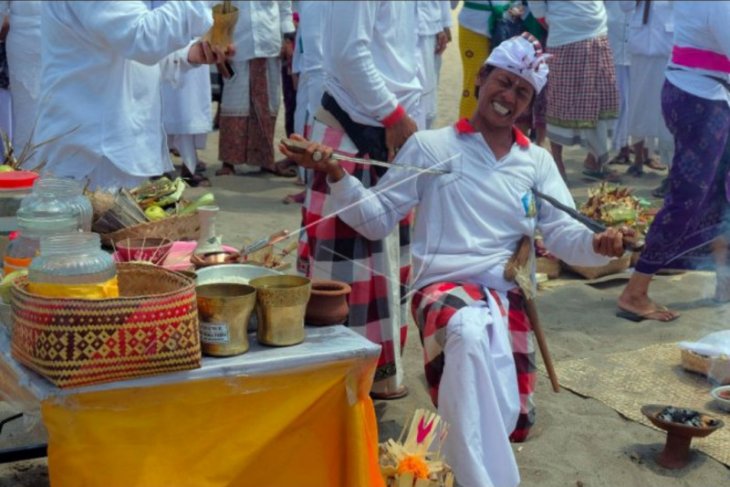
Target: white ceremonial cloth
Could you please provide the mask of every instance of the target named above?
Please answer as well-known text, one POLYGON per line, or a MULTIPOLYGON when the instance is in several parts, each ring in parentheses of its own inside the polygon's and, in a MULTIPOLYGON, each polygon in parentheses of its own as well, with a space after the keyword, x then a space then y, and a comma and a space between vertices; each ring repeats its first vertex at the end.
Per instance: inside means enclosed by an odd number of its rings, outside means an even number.
POLYGON ((452 23, 451 18, 449 0, 417 0, 418 32, 419 35, 434 35, 443 31, 445 27, 450 27, 452 23))
POLYGON ((382 126, 380 121, 392 113, 400 103, 409 115, 419 107, 422 88, 419 77, 418 25, 416 11, 416 2, 396 1, 337 1, 330 4, 323 40, 324 63, 326 75, 325 88, 354 121, 373 126, 382 126))
POLYGON ((529 0, 528 4, 532 13, 537 18, 545 18, 549 29, 547 47, 556 47, 601 36, 607 34, 607 15, 603 0, 563 0, 559 1, 529 0))
POLYGON ((41 1, 0 1, 0 13, 9 16, 10 27, 6 41, 6 49, 9 72, 10 91, 13 102, 12 121, 13 125, 12 142, 18 155, 29 141, 36 121, 38 100, 40 87, 41 49, 41 1))
POLYGON ((324 88, 325 79, 322 42, 324 25, 327 15, 329 3, 316 0, 301 0, 298 5, 299 19, 298 32, 299 42, 298 47, 300 62, 300 74, 297 92, 297 105, 295 117, 295 132, 302 134, 305 125, 311 124, 311 119, 320 107, 324 88))
MULTIPOLYGON (((726 2, 706 1, 673 1, 674 17, 674 45, 682 47, 690 47, 721 54, 730 60, 730 3, 726 2)), ((730 91, 721 84, 710 77, 719 78, 730 84, 730 73, 677 66, 682 70, 668 70, 665 77, 675 86, 693 95, 710 100, 725 100, 730 106, 730 91)), ((669 65, 677 67, 671 60, 669 65)))
POLYGON ((523 147, 515 143, 507 155, 498 161, 480 133, 461 133, 452 126, 441 129, 415 133, 406 143, 393 161, 425 168, 448 169, 451 174, 433 175, 390 168, 373 190, 366 190, 356 178, 348 176, 330 186, 329 207, 324 209, 326 215, 337 213, 340 218, 367 238, 374 240, 382 238, 414 207, 418 205, 411 244, 413 263, 412 288, 418 289, 437 281, 473 282, 505 292, 515 286, 503 279, 503 269, 523 235, 533 235, 538 228, 545 238, 546 247, 560 259, 575 265, 596 266, 605 264, 610 259, 594 254, 592 247, 593 233, 561 211, 546 203, 539 205, 536 218, 530 210, 533 200, 532 188, 536 188, 567 205, 574 206, 572 196, 559 174, 553 159, 546 150, 533 144, 523 147))
MULTIPOLYGON (((517 463, 509 441, 509 436, 516 426, 520 408, 520 401, 513 353, 509 338, 508 326, 490 292, 485 289, 489 302, 476 306, 465 307, 452 316, 447 325, 444 352, 445 365, 439 387, 438 408, 439 413, 449 426, 444 449, 446 461, 453 469, 457 482, 463 487, 514 487, 521 483, 517 463)), ((506 294, 500 293, 501 302, 509 306, 506 294)))
POLYGON ((607 1, 605 5, 607 16, 607 30, 608 40, 612 50, 614 62, 615 66, 624 66, 630 64, 630 57, 627 50, 630 16, 621 7, 621 2, 613 1, 607 1))
POLYGON ((139 1, 117 2, 86 2, 60 1, 42 3, 42 63, 38 130, 35 139, 41 141, 62 136, 57 142, 39 148, 38 160, 47 161, 46 171, 61 177, 83 179, 95 175, 90 187, 113 187, 121 183, 105 178, 98 165, 111 165, 126 176, 124 184, 160 174, 172 168, 162 122, 160 83, 162 74, 171 79, 178 79, 182 71, 189 68, 187 53, 191 39, 206 33, 213 24, 209 2, 170 2, 152 11, 149 3, 139 1))
POLYGON ((283 33, 294 33, 295 29, 292 18, 292 8, 291 1, 266 1, 255 0, 251 1, 234 1, 233 3, 239 10, 239 15, 234 35, 234 43, 236 47, 236 53, 233 61, 242 62, 250 59, 278 57, 280 53, 283 33))

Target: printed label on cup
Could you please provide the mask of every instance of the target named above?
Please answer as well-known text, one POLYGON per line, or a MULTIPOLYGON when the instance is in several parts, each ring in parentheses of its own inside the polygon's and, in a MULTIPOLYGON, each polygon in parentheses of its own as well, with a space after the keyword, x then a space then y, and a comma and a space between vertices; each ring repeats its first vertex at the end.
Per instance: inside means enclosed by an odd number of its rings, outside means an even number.
POLYGON ((208 344, 225 344, 229 343, 230 339, 228 325, 221 323, 213 323, 202 322, 200 323, 201 341, 208 344))

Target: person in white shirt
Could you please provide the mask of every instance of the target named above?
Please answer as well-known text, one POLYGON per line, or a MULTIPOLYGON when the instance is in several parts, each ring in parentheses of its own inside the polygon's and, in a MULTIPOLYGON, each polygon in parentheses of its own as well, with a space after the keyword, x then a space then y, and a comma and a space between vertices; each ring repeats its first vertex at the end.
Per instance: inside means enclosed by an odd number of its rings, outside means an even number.
POLYGON ((10 28, 6 40, 6 49, 10 83, 10 92, 12 100, 12 140, 17 156, 21 153, 31 139, 31 135, 36 124, 38 99, 40 87, 41 49, 41 1, 13 1, 5 0, 0 3, 0 13, 8 16, 10 28))
MULTIPOLYGON (((464 1, 458 16, 458 33, 459 47, 463 70, 462 97, 460 102, 459 113, 459 118, 470 117, 476 108, 477 100, 475 89, 478 73, 483 61, 489 54, 491 49, 490 42, 491 37, 490 20, 495 9, 505 10, 510 4, 510 0, 474 0, 472 1, 464 1)), ((451 1, 452 8, 456 8, 458 1, 451 1)))
MULTIPOLYGON (((203 186, 210 186, 210 181, 201 174, 204 169, 199 161, 197 151, 205 149, 208 133, 212 128, 212 121, 210 69, 204 64, 187 70, 175 81, 163 79, 162 88, 163 125, 166 133, 169 147, 178 153, 183 163, 181 171, 183 179, 192 187, 203 186)), ((165 4, 167 0, 155 0, 152 8, 157 8, 165 4)))
MULTIPOLYGON (((325 89, 320 110, 314 115, 311 138, 334 145, 342 152, 390 161, 407 139, 426 122, 421 101, 416 2, 368 1, 337 1, 329 4, 323 26, 322 51, 324 55, 325 89)), ((309 277, 345 281, 353 287, 349 299, 350 310, 347 325, 383 347, 372 390, 373 397, 393 399, 405 395, 401 354, 407 328, 406 304, 401 295, 401 282, 405 283, 410 265, 408 248, 410 237, 409 219, 404 219, 400 228, 374 241, 362 237, 342 222, 322 218, 321 211, 329 198, 329 191, 323 175, 316 173, 308 186, 303 219, 307 229, 298 253, 299 267, 309 277)), ((353 164, 347 168, 367 186, 374 185, 383 173, 373 167, 353 164)))
POLYGON ((471 120, 463 119, 454 126, 415 134, 397 155, 392 167, 374 188, 367 189, 330 157, 332 150, 324 145, 311 143, 304 154, 288 154, 299 163, 327 175, 332 200, 324 212, 331 218, 337 217, 371 240, 384 237, 413 207, 418 207, 413 239, 413 311, 423 339, 427 383, 441 416, 449 425, 444 452, 447 463, 452 466, 458 483, 464 487, 515 487, 520 481, 516 461, 509 443, 510 433, 523 441, 534 418, 520 415, 528 412, 534 377, 534 358, 529 321, 524 314, 521 294, 503 277, 505 266, 522 238, 541 231, 550 250, 567 261, 595 266, 623 253, 622 234, 614 229, 597 235, 547 203, 535 207, 533 188, 549 194, 568 205, 575 205, 548 152, 530 142, 513 124, 546 82, 547 68, 538 42, 528 37, 515 37, 495 48, 480 73, 479 105, 471 120), (421 168, 423 173, 397 169, 400 162, 421 168), (430 169, 449 171, 441 175, 424 172, 430 169))
POLYGON ((236 1, 232 3, 239 9, 234 36, 236 52, 232 62, 233 76, 225 82, 222 96, 219 126, 220 132, 219 155, 222 165, 215 175, 234 175, 236 165, 246 164, 280 176, 296 176, 296 169, 276 165, 273 142, 275 123, 281 100, 281 56, 283 35, 294 33, 291 1, 257 1, 236 1))
POLYGON ((674 12, 674 34, 672 52, 661 94, 662 110, 667 127, 674 137, 676 150, 668 178, 667 191, 663 206, 656 216, 647 234, 646 245, 635 267, 635 271, 619 298, 617 315, 633 321, 651 320, 668 321, 676 319, 680 314, 656 303, 647 294, 654 274, 662 268, 715 268, 717 277, 715 299, 719 302, 730 302, 730 267, 727 260, 730 231, 728 208, 730 197, 730 31, 730 3, 705 1, 672 1, 674 12), (711 249, 714 254, 714 266, 709 255, 711 249))
POLYGON ((421 82, 423 91, 422 100, 426 118, 426 128, 431 128, 437 114, 437 95, 438 81, 442 55, 451 39, 450 29, 451 21, 450 2, 442 0, 417 0, 419 42, 421 70, 421 82))
POLYGON ((204 42, 191 40, 206 33, 213 24, 209 2, 170 2, 153 11, 149 2, 89 2, 60 1, 42 3, 42 60, 38 123, 34 141, 57 139, 38 148, 37 160, 47 163, 44 170, 56 176, 88 181, 90 189, 131 188, 172 169, 162 121, 160 86, 161 74, 174 80, 193 65, 224 62, 226 54, 204 42))
POLYGON ((629 141, 628 124, 630 108, 629 99, 629 76, 630 56, 627 48, 630 16, 621 9, 621 2, 604 0, 607 17, 607 26, 608 40, 612 51, 618 91, 619 95, 619 113, 613 128, 612 143, 612 149, 620 152, 608 163, 610 164, 631 165, 629 141))
POLYGON ((551 151, 564 178, 566 174, 562 156, 562 146, 581 144, 587 147, 588 153, 584 161, 583 175, 595 179, 618 180, 618 175, 605 168, 609 158, 609 131, 618 115, 618 95, 614 65, 607 36, 607 17, 602 0, 554 1, 532 0, 528 2, 533 15, 538 18, 545 18, 548 25, 547 51, 552 53, 550 78, 547 89, 547 134, 551 142, 551 151))
POLYGON ((630 105, 637 108, 631 111, 629 122, 629 131, 634 143, 635 161, 628 169, 627 174, 638 177, 643 175, 644 165, 656 170, 666 170, 667 166, 649 156, 649 152, 657 146, 661 161, 670 163, 674 153, 673 138, 663 121, 661 105, 661 91, 664 80, 663 74, 668 62, 672 47, 673 25, 672 2, 665 0, 638 1, 622 0, 620 6, 630 17, 628 49, 631 57, 630 94, 630 105))

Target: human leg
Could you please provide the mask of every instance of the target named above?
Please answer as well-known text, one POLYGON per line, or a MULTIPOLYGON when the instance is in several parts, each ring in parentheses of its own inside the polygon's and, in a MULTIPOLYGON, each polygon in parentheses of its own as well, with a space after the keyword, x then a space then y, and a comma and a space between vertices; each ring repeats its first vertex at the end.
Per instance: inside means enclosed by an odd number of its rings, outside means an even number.
POLYGON ((555 142, 551 141, 550 145, 551 147, 551 152, 560 173, 563 179, 567 181, 567 175, 562 156, 563 150, 563 146, 555 142))
POLYGON ((728 201, 726 188, 727 170, 721 165, 730 127, 730 112, 726 104, 696 97, 666 82, 662 94, 664 114, 669 130, 674 134, 676 151, 669 177, 668 190, 664 204, 647 233, 646 246, 636 266, 636 271, 619 298, 619 308, 650 319, 669 320, 679 315, 675 312, 663 311, 647 296, 652 274, 691 251, 707 245, 715 239, 720 232, 728 201))
POLYGON ((451 426, 446 448, 447 460, 454 469, 457 480, 462 486, 517 485, 519 478, 509 444, 509 439, 523 441, 534 419, 531 396, 534 385, 534 349, 531 338, 531 327, 521 306, 521 295, 511 292, 506 295, 488 291, 478 285, 442 282, 427 286, 415 294, 412 301, 413 314, 422 338, 426 377, 430 394, 440 413, 451 426))

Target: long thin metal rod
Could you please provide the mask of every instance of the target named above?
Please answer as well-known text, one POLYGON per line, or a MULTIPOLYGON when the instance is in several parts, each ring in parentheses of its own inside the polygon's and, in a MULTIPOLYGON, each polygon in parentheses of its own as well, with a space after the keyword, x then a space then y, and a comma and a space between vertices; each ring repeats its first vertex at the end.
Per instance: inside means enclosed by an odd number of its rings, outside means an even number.
MULTIPOLYGON (((450 171, 430 168, 425 168, 413 165, 400 163, 394 164, 371 159, 366 159, 354 157, 333 153, 330 158, 340 161, 351 162, 365 165, 369 165, 387 168, 389 169, 398 168, 425 174, 437 174, 441 175, 450 173, 450 171)), ((286 148, 295 153, 301 153, 305 151, 309 143, 285 138, 280 141, 286 148)))
POLYGON ((420 173, 435 174, 449 174, 451 171, 428 168, 424 168, 412 165, 398 163, 394 164, 379 161, 375 160, 352 157, 338 154, 332 154, 331 158, 335 160, 375 166, 391 169, 403 169, 420 173))

